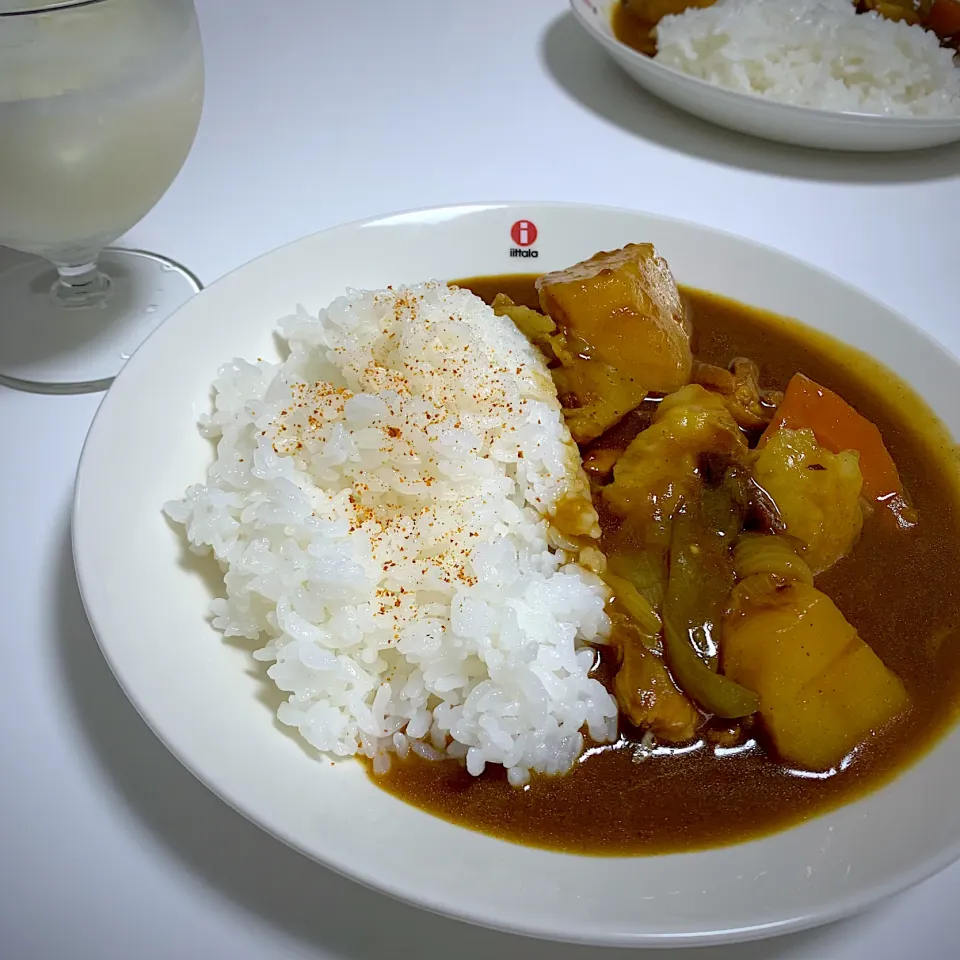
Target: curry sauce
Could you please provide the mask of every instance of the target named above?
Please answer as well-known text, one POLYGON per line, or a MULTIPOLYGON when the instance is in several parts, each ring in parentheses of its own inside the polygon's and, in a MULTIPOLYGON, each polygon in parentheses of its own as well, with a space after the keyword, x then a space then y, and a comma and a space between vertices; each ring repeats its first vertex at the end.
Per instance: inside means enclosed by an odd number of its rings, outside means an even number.
MULTIPOLYGON (((853 552, 816 579, 818 588, 828 595, 883 661, 902 678, 912 701, 908 712, 858 750, 836 772, 820 773, 790 769, 770 752, 760 725, 737 744, 727 745, 721 727, 708 726, 694 743, 650 748, 623 720, 617 744, 589 745, 572 772, 560 777, 535 776, 524 788, 511 788, 502 767, 490 765, 481 777, 472 777, 455 761, 394 760, 391 771, 373 778, 384 790, 424 810, 464 826, 528 845, 588 854, 650 854, 686 851, 746 840, 790 826, 877 788, 926 751, 956 718, 960 694, 960 503, 957 450, 944 428, 907 386, 866 355, 792 321, 702 291, 680 288, 694 330, 693 351, 698 361, 725 366, 735 357, 750 357, 761 365, 763 387, 781 390, 798 370, 840 393, 879 428, 921 519, 909 533, 868 521, 853 552)), ((489 302, 501 291, 518 303, 536 307, 535 277, 512 275, 459 281, 489 302)), ((624 446, 650 422, 645 404, 593 444, 624 446)), ((599 655, 595 674, 609 686, 612 676, 609 654, 599 655)), ((601 509, 601 527, 612 522, 601 509)))

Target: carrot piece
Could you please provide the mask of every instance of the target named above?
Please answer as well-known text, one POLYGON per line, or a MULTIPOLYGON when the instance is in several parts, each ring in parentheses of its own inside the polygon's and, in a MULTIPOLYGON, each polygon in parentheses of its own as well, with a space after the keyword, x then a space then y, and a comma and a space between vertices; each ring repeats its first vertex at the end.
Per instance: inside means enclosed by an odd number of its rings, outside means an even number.
POLYGON ((907 502, 896 466, 885 446, 878 428, 835 393, 798 372, 790 381, 778 410, 760 440, 761 447, 775 431, 781 428, 813 430, 819 444, 834 453, 850 450, 858 450, 863 481, 862 493, 866 498, 885 508, 883 512, 894 517, 900 527, 907 528, 916 524, 916 514, 907 502))
POLYGON ((926 19, 925 26, 933 31, 941 38, 950 37, 960 32, 960 3, 955 0, 934 0, 926 19))

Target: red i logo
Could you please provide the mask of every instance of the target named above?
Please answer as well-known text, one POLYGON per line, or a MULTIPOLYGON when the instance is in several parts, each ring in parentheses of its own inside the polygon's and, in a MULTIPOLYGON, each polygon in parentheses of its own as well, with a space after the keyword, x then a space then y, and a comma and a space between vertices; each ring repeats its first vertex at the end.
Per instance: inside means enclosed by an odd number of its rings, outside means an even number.
POLYGON ((520 247, 529 247, 537 240, 538 232, 534 223, 528 220, 519 220, 511 227, 511 236, 515 244, 520 247))

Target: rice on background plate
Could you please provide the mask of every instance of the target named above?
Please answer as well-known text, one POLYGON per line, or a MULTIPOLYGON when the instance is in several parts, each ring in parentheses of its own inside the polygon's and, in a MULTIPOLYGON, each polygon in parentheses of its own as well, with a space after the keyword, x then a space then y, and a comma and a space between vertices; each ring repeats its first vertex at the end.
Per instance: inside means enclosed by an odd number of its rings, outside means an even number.
POLYGON ((276 715, 318 750, 341 757, 363 752, 383 770, 391 754, 462 758, 475 776, 489 763, 504 764, 514 785, 527 781, 530 771, 567 771, 583 750, 583 728, 598 742, 615 736, 617 705, 600 682, 588 676, 597 655, 589 642, 603 642, 609 627, 604 605, 609 592, 595 572, 603 558, 590 544, 600 531, 577 448, 569 435, 544 358, 506 317, 499 317, 474 294, 433 281, 413 287, 348 293, 314 317, 302 311, 280 323, 291 352, 283 363, 233 361, 219 371, 214 411, 200 426, 218 445, 207 479, 164 507, 199 553, 212 549, 224 572, 226 597, 213 602, 214 625, 226 635, 260 642, 255 658, 271 663, 267 674, 289 696, 276 715))
POLYGON ((852 0, 719 0, 713 5, 662 18, 657 28, 657 62, 715 85, 785 103, 828 110, 905 117, 960 118, 960 69, 955 64, 953 50, 941 47, 935 34, 905 23, 892 21, 872 12, 857 14, 852 0))

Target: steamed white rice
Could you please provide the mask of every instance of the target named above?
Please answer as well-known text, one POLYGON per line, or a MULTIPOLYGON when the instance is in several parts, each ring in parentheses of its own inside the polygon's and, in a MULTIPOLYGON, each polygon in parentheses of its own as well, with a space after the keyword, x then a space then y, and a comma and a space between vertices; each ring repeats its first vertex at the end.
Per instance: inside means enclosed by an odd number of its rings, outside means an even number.
POLYGON ((941 47, 935 35, 916 26, 888 20, 874 13, 857 14, 851 0, 720 0, 714 5, 663 18, 657 29, 657 62, 729 89, 801 106, 893 116, 960 117, 960 70, 954 63, 953 51, 941 47))
POLYGON ((578 452, 565 426, 551 378, 541 356, 513 326, 470 293, 432 282, 415 287, 350 293, 313 317, 302 311, 280 324, 291 351, 285 363, 232 361, 219 371, 214 412, 201 427, 218 445, 206 482, 190 487, 183 499, 165 505, 198 552, 212 550, 223 568, 226 596, 213 602, 214 623, 225 635, 259 641, 256 659, 271 663, 267 674, 289 696, 277 715, 320 751, 341 757, 363 751, 382 769, 391 753, 462 757, 473 775, 492 762, 507 766, 512 783, 523 783, 531 771, 566 771, 583 750, 583 730, 600 741, 615 735, 617 707, 603 686, 588 676, 596 655, 586 642, 602 642, 609 626, 605 612, 606 588, 592 571, 603 559, 589 544, 599 531, 578 452), (566 516, 562 532, 549 518, 566 516))

